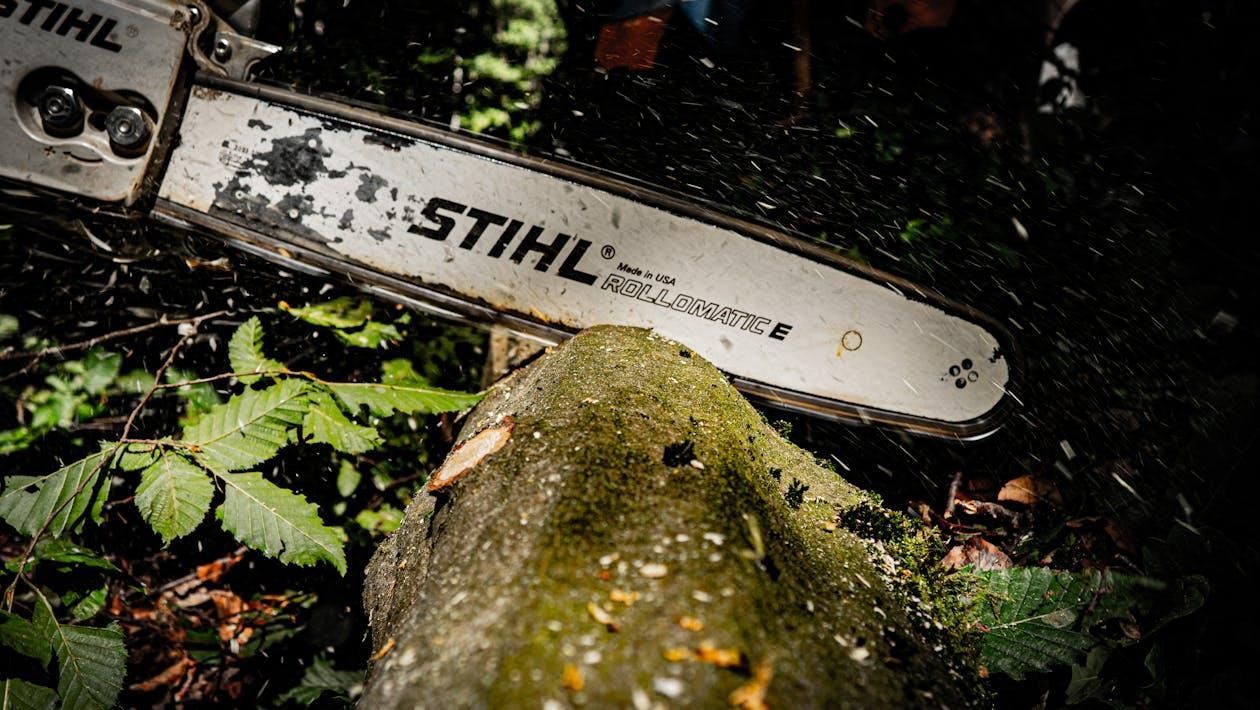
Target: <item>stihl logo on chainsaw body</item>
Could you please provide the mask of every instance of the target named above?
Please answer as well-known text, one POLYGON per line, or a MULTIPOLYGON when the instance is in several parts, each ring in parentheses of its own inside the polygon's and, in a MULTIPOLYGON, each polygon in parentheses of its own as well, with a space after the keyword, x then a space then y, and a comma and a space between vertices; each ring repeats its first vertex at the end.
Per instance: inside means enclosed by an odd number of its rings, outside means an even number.
MULTIPOLYGON (((491 258, 501 258, 518 235, 526 226, 522 221, 436 197, 429 200, 421 214, 429 224, 422 225, 410 224, 408 232, 421 235, 437 241, 445 241, 457 225, 453 215, 466 215, 475 221, 464 234, 458 245, 461 249, 472 250, 491 226, 503 228, 485 255, 491 258)), ((523 238, 507 258, 519 265, 531 252, 539 255, 534 267, 537 271, 548 272, 572 239, 574 241, 555 274, 560 277, 587 285, 594 285, 598 276, 580 270, 581 261, 593 243, 585 239, 575 239, 572 235, 558 233, 549 241, 543 241, 543 227, 530 224, 523 238)))
POLYGON ((79 8, 51 0, 0 0, 0 19, 14 19, 19 23, 64 37, 70 37, 79 42, 117 53, 122 51, 122 46, 110 40, 110 35, 118 24, 118 20, 95 13, 89 13, 79 8), (26 8, 21 12, 17 12, 24 3, 26 8))

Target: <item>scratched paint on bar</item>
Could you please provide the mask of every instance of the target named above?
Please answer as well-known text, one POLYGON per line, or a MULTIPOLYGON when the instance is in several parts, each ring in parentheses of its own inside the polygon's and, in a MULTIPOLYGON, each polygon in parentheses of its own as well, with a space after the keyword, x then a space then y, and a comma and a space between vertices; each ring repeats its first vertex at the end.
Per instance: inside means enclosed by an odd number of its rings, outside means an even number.
POLYGON ((315 244, 371 269, 453 292, 538 321, 574 330, 601 323, 643 325, 687 344, 727 372, 768 385, 859 406, 948 423, 968 422, 988 415, 1004 396, 1010 370, 996 338, 980 326, 876 282, 730 231, 589 186, 424 141, 392 135, 244 96, 199 87, 193 93, 160 195, 167 201, 266 233, 315 244))

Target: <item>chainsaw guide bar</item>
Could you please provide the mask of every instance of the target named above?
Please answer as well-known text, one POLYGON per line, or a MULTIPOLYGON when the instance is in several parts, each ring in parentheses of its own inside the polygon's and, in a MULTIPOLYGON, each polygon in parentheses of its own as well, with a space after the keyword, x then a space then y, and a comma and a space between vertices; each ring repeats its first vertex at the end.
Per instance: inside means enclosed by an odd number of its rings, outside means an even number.
MULTIPOLYGON (((685 344, 726 372, 743 391, 777 407, 832 419, 892 426, 934 436, 977 438, 993 432, 1012 399, 1015 347, 1002 326, 985 316, 899 278, 837 256, 831 249, 761 224, 735 218, 703 205, 575 164, 523 155, 491 142, 378 113, 352 105, 231 78, 232 71, 207 72, 206 55, 191 51, 202 70, 147 108, 172 148, 109 156, 103 165, 126 180, 88 184, 78 193, 108 201, 137 203, 140 170, 158 178, 150 216, 164 223, 217 236, 247 250, 301 268, 345 276, 375 292, 445 316, 506 328, 544 342, 558 342, 583 328, 605 323, 647 327, 685 344)), ((77 178, 49 168, 24 169, 13 160, 38 162, 42 146, 118 151, 117 140, 39 135, 31 107, 19 106, 19 122, 6 133, 34 140, 18 149, 0 149, 0 176, 71 192, 77 178)), ((19 104, 33 93, 28 78, 3 77, 19 104)), ((152 84, 167 92, 172 68, 154 70, 152 84)), ((194 37, 205 31, 207 18, 197 15, 186 28, 194 37)), ((93 45, 68 41, 64 50, 88 52, 93 45)), ((126 1, 85 4, 127 8, 126 1)), ((148 18, 159 1, 142 2, 148 18)))

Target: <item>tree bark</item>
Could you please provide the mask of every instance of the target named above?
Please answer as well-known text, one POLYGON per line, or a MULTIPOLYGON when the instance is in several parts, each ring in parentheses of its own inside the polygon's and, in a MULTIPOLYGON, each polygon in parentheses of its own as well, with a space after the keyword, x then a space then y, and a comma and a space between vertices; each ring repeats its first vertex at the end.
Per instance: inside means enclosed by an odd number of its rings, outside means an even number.
POLYGON ((602 327, 586 331, 495 386, 465 422, 456 451, 409 508, 400 529, 380 547, 369 566, 365 596, 376 651, 362 707, 590 706, 962 706, 979 701, 954 592, 936 572, 939 551, 930 535, 904 516, 883 510, 878 503, 778 435, 716 369, 684 346, 636 328, 602 327))

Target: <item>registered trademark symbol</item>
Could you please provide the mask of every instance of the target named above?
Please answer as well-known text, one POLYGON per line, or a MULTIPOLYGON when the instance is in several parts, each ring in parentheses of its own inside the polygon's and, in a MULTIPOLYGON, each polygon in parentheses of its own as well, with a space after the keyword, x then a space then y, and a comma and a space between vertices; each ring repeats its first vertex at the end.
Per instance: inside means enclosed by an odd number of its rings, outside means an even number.
POLYGON ((609 260, 615 257, 616 252, 614 248, 610 245, 606 245, 601 248, 601 255, 604 259, 609 260))
POLYGON ((129 23, 124 30, 127 37, 134 38, 138 36, 139 30, 137 26, 130 24, 129 23))

